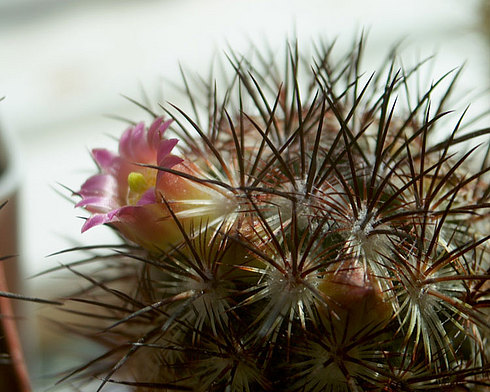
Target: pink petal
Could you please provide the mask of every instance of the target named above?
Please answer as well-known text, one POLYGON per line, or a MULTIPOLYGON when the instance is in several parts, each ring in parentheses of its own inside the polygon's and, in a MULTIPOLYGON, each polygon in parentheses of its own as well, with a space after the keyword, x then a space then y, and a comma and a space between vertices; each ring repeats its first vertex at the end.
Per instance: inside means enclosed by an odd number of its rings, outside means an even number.
POLYGON ((170 155, 168 155, 160 161, 158 166, 160 167, 167 168, 171 168, 183 162, 184 160, 181 158, 176 156, 170 155))
POLYGON ((119 142, 119 154, 124 158, 131 160, 133 160, 133 133, 138 129, 144 130, 144 123, 140 122, 134 126, 127 129, 123 134, 119 142))
POLYGON ((142 206, 129 206, 129 205, 120 208, 108 214, 111 221, 122 220, 124 220, 129 221, 134 220, 138 213, 138 211, 144 211, 142 206))
POLYGON ((87 219, 82 227, 81 231, 82 233, 88 230, 93 227, 109 222, 110 220, 107 214, 96 214, 91 217, 87 219))
POLYGON ((105 174, 101 174, 90 177, 83 185, 81 189, 78 193, 82 198, 74 207, 84 207, 93 212, 106 212, 120 207, 121 201, 119 194, 120 190, 117 181, 113 176, 105 174))
POLYGON ((107 212, 119 207, 117 203, 113 198, 103 197, 97 197, 89 197, 85 198, 77 203, 74 207, 84 207, 93 212, 107 212))
POLYGON ((162 159, 169 155, 173 148, 177 145, 178 141, 178 139, 170 139, 166 140, 162 140, 159 145, 158 149, 157 158, 157 162, 161 167, 160 163, 162 159))
MULTIPOLYGON (((171 168, 185 161, 181 158, 173 155, 168 155, 162 158, 158 163, 158 166, 164 168, 171 168)), ((156 183, 158 189, 160 186, 162 177, 166 174, 169 174, 163 170, 159 170, 157 174, 156 183)))
POLYGON ((101 169, 104 173, 113 173, 117 170, 120 165, 121 160, 119 156, 105 149, 92 149, 92 155, 97 164, 101 169))
POLYGON ((116 195, 118 186, 116 180, 113 176, 105 174, 99 174, 91 177, 84 183, 78 193, 83 197, 93 196, 110 195, 116 195))
POLYGON ((107 223, 114 222, 119 220, 119 215, 123 212, 128 208, 135 208, 133 207, 122 207, 117 209, 110 211, 106 213, 94 214, 92 217, 88 218, 82 228, 82 233, 93 227, 107 223))
POLYGON ((144 127, 136 127, 133 132, 131 136, 131 140, 132 156, 130 157, 132 161, 140 163, 151 163, 148 161, 154 160, 155 151, 149 146, 147 139, 147 133, 144 127))
POLYGON ((160 141, 159 129, 163 122, 163 118, 161 117, 157 117, 150 126, 148 130, 147 139, 148 137, 148 144, 152 145, 152 146, 160 141))
POLYGON ((151 125, 148 131, 148 144, 154 149, 158 149, 159 146, 165 132, 172 122, 174 120, 168 120, 164 122, 162 117, 158 117, 151 125))
POLYGON ((148 142, 147 131, 145 130, 144 123, 140 123, 124 132, 119 144, 119 151, 122 157, 130 162, 139 163, 151 163, 155 161, 156 151, 148 142))
POLYGON ((156 203, 155 190, 155 188, 153 187, 149 189, 141 196, 141 197, 137 204, 139 206, 156 203))

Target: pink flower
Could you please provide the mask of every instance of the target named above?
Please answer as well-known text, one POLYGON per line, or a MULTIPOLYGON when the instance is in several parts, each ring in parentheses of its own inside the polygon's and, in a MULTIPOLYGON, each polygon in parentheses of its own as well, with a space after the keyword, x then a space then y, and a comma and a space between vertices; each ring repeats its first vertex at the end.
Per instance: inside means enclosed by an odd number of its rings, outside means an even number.
POLYGON ((150 165, 172 169, 189 174, 196 175, 196 168, 191 162, 186 162, 181 158, 171 153, 179 140, 164 138, 164 134, 171 122, 158 117, 147 130, 142 122, 126 130, 119 141, 119 154, 103 149, 94 149, 91 153, 101 172, 89 178, 82 186, 78 194, 82 199, 75 207, 83 207, 93 214, 86 221, 82 228, 82 232, 100 224, 109 224, 117 230, 125 237, 151 251, 160 250, 183 238, 162 197, 170 204, 173 212, 182 220, 184 226, 205 224, 223 213, 222 208, 215 209, 213 206, 223 205, 221 192, 177 175, 141 165, 150 165), (190 223, 188 218, 199 219, 190 223))

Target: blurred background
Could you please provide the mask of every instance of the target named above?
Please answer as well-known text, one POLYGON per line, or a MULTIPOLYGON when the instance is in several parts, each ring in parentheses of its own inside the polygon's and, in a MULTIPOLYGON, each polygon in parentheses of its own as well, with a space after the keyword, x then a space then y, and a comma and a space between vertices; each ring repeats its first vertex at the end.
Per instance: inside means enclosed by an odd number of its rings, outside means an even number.
MULTIPOLYGON (((190 72, 206 72, 213 56, 222 54, 229 47, 244 52, 251 42, 261 45, 265 40, 273 47, 283 45, 287 37, 298 36, 300 44, 319 37, 331 39, 339 36, 339 46, 348 45, 362 29, 369 32, 365 63, 373 66, 380 63, 394 42, 403 39, 404 56, 413 62, 431 54, 436 54, 433 70, 434 79, 453 68, 466 63, 458 90, 460 95, 480 96, 472 105, 472 110, 480 112, 488 109, 490 27, 483 19, 490 0, 416 0, 406 1, 380 0, 365 1, 353 0, 177 0, 0 0, 0 97, 6 96, 0 104, 0 122, 2 131, 8 142, 8 153, 14 161, 16 179, 7 180, 20 185, 18 204, 20 215, 19 255, 22 267, 23 291, 51 297, 61 294, 62 283, 50 278, 24 279, 67 260, 64 256, 45 257, 52 253, 77 244, 105 243, 114 241, 109 230, 101 227, 80 235, 83 211, 79 211, 59 194, 70 195, 62 186, 76 190, 95 169, 89 155, 90 149, 96 147, 117 148, 113 138, 119 136, 126 126, 108 115, 117 115, 137 121, 147 118, 142 111, 121 96, 141 100, 145 93, 155 104, 169 102, 180 104, 183 99, 174 87, 179 78, 179 62, 190 72)), ((41 346, 52 344, 41 335, 41 346)), ((47 369, 35 370, 42 374, 47 369)))

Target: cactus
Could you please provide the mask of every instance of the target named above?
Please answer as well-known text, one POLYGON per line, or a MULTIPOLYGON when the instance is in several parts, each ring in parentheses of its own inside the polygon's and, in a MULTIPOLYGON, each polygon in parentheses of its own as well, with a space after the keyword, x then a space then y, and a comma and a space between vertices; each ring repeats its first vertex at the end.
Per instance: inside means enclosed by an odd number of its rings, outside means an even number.
POLYGON ((256 51, 245 57, 232 52, 228 57, 232 71, 227 81, 192 80, 183 72, 184 90, 189 99, 189 112, 170 104, 161 114, 138 102, 152 117, 151 125, 132 124, 120 140, 118 153, 95 149, 92 154, 100 170, 81 187, 79 205, 91 213, 83 230, 105 223, 125 240, 111 252, 85 247, 93 255, 67 267, 88 283, 75 300, 90 308, 80 312, 84 326, 76 329, 106 346, 107 352, 67 374, 65 378, 99 376, 98 392, 112 383, 125 385, 137 391, 176 390, 205 391, 482 391, 489 387, 489 237, 488 128, 470 130, 463 115, 458 117, 445 109, 461 70, 448 72, 423 91, 413 87, 425 61, 408 69, 399 65, 395 51, 375 74, 364 74, 361 65, 363 37, 339 60, 334 59, 333 44, 318 43, 312 60, 301 54, 296 42, 286 44, 284 63, 271 52, 256 51), (95 261, 102 267, 88 272, 80 266, 95 261))

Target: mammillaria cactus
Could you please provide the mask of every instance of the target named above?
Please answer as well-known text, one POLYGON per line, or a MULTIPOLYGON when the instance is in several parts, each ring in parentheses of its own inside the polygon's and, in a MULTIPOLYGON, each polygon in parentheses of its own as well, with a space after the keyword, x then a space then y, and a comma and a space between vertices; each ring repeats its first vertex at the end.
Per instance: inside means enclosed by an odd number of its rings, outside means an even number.
POLYGON ((132 124, 119 141, 119 153, 96 149, 92 154, 101 171, 81 186, 79 206, 91 212, 83 230, 105 223, 118 232, 125 243, 112 254, 97 254, 79 263, 98 261, 103 268, 85 274, 74 265, 68 267, 90 283, 77 300, 92 308, 84 313, 87 334, 108 347, 107 352, 66 376, 95 375, 102 378, 98 391, 115 382, 140 390, 245 391, 432 391, 486 390, 489 385, 489 239, 488 128, 470 131, 464 124, 464 112, 460 118, 444 110, 460 71, 445 74, 422 92, 412 88, 423 63, 408 69, 398 65, 395 54, 371 77, 361 69, 362 40, 339 60, 333 60, 333 45, 319 45, 311 61, 300 54, 297 44, 287 44, 285 63, 259 51, 250 56, 228 55, 233 72, 223 89, 213 80, 193 83, 184 75, 184 86, 192 109, 188 112, 172 105, 159 114, 146 107, 153 118, 150 124, 132 124))

